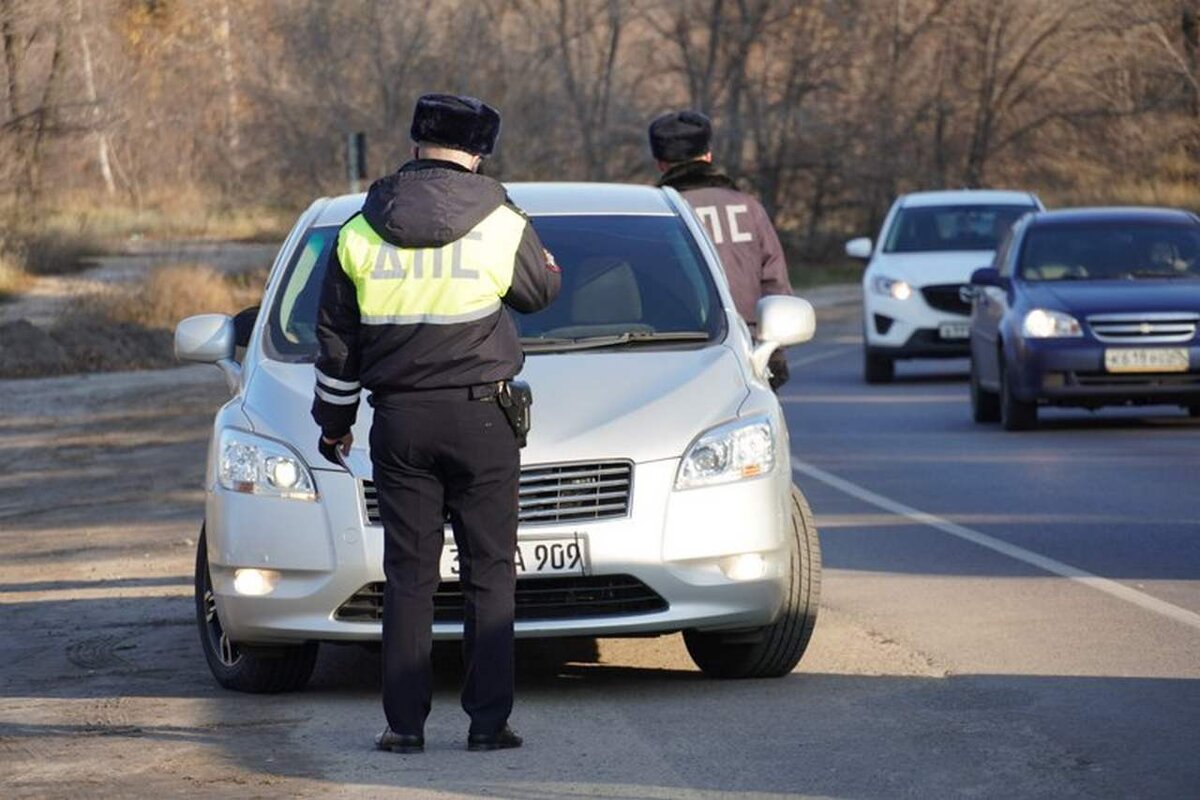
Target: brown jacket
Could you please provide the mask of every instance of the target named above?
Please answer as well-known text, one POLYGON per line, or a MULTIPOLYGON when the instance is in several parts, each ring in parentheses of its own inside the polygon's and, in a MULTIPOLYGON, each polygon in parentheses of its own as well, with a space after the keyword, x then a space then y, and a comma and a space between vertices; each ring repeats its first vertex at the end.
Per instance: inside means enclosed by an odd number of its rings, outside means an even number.
POLYGON ((756 305, 761 296, 779 294, 792 295, 786 263, 778 236, 762 205, 752 196, 738 190, 732 180, 705 161, 693 161, 675 166, 663 175, 658 185, 672 187, 679 191, 694 209, 710 235, 722 262, 738 312, 752 327, 756 321, 756 305))

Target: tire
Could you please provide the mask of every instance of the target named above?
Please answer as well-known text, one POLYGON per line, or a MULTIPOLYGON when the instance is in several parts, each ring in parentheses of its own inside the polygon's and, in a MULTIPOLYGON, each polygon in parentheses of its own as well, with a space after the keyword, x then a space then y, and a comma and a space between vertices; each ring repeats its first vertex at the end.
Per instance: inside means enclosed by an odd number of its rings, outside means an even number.
POLYGON ((864 348, 864 381, 869 384, 878 384, 889 383, 893 381, 895 372, 895 364, 893 359, 887 356, 872 353, 864 348))
POLYGON ((202 528, 198 543, 194 579, 196 616, 203 651, 210 670, 219 685, 227 689, 251 693, 276 693, 300 690, 307 684, 315 666, 318 649, 317 643, 272 647, 259 653, 252 653, 230 641, 224 634, 212 595, 211 581, 208 567, 205 532, 202 528))
POLYGON ((1200 404, 1192 404, 1184 407, 1186 411, 1191 418, 1200 418, 1200 404))
POLYGON ((971 360, 969 384, 970 388, 970 400, 973 420, 977 423, 992 423, 999 422, 1001 418, 1001 407, 999 395, 983 388, 979 380, 976 361, 973 357, 971 360))
POLYGON ((684 631, 684 642, 695 664, 708 676, 720 679, 734 679, 779 677, 789 674, 799 662, 809 644, 817 618, 820 584, 820 549, 817 531, 807 502, 799 489, 793 486, 791 491, 792 527, 790 578, 787 595, 779 617, 774 623, 752 631, 716 632, 684 631))
POLYGON ((1000 359, 1001 385, 1000 408, 1000 417, 1003 428, 1008 431, 1022 431, 1035 429, 1037 425, 1038 408, 1036 402, 1031 403, 1018 399, 1013 393, 1008 376, 1008 371, 1003 362, 1003 353, 1000 359))

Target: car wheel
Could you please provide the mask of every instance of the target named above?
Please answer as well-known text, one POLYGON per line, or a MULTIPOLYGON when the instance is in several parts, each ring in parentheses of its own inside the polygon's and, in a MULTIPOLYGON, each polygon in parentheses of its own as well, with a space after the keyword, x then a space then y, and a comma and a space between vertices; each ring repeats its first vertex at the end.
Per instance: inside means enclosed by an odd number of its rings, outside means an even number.
POLYGON ((684 640, 689 653, 696 665, 710 677, 726 679, 779 677, 790 673, 801 659, 811 638, 817 617, 820 583, 820 549, 817 531, 807 502, 799 489, 793 486, 792 491, 790 580, 784 606, 778 619, 770 625, 749 631, 725 632, 684 631, 684 640))
POLYGON ((894 360, 887 356, 872 353, 864 348, 864 381, 869 384, 876 384, 889 383, 894 379, 895 369, 894 360))
POLYGON ((980 383, 975 358, 971 359, 969 384, 970 388, 970 398, 973 420, 977 423, 992 423, 1000 421, 1001 415, 1000 399, 999 395, 983 388, 980 383))
POLYGON ((274 693, 299 690, 306 685, 314 669, 318 650, 318 643, 306 643, 301 645, 272 647, 269 654, 251 652, 231 641, 223 630, 214 598, 207 558, 206 535, 202 527, 197 547, 194 584, 196 614, 203 651, 211 672, 219 684, 226 689, 252 693, 274 693))
POLYGON ((1003 355, 1001 355, 1000 362, 1001 384, 1000 417, 1003 428, 1009 431, 1017 431, 1030 430, 1036 427, 1038 410, 1036 402, 1025 402, 1014 396, 1007 369, 1003 363, 1003 355))

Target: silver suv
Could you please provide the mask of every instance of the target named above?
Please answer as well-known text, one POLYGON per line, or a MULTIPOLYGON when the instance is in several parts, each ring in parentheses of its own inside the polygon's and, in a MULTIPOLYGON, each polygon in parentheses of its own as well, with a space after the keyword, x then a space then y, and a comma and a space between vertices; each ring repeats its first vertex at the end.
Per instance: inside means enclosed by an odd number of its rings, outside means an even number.
MULTIPOLYGON (((521 377, 534 388, 533 430, 522 456, 516 626, 519 637, 646 635, 683 631, 689 652, 702 671, 717 677, 778 676, 792 671, 808 644, 817 615, 820 561, 817 535, 805 499, 792 484, 788 433, 780 406, 766 382, 768 357, 775 348, 810 340, 816 323, 811 305, 798 297, 768 297, 758 304, 757 341, 737 314, 716 253, 690 207, 672 189, 598 184, 513 184, 507 187, 563 268, 563 290, 551 308, 516 319, 528 357, 521 377)), ((339 226, 361 207, 362 194, 315 201, 299 218, 275 261, 260 307, 233 318, 212 314, 188 318, 175 331, 177 356, 221 367, 235 396, 216 413, 207 466, 205 519, 197 552, 195 585, 197 619, 207 663, 222 687, 257 692, 299 689, 311 675, 319 643, 378 641, 383 597, 382 533, 366 445, 372 409, 363 403, 345 469, 326 462, 317 452, 318 431, 309 414, 314 382, 315 322, 321 278, 339 226)), ((461 637, 463 604, 456 578, 454 542, 448 532, 435 608, 434 638, 461 637)))

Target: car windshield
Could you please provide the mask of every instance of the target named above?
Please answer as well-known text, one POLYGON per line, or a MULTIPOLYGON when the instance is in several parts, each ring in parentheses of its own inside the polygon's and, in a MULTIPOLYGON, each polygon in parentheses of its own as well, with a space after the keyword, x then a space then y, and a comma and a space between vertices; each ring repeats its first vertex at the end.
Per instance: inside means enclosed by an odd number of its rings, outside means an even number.
POLYGON ((889 230, 884 245, 884 252, 899 253, 949 251, 984 251, 995 250, 999 242, 1014 222, 1023 215, 1036 209, 1031 205, 948 205, 944 206, 910 207, 901 209, 889 230))
MULTIPOLYGON (((715 284, 697 246, 680 219, 674 216, 568 215, 534 217, 534 227, 563 270, 561 295, 547 309, 531 315, 512 314, 529 352, 633 347, 694 346, 720 338, 724 332, 724 317, 715 284)), ((314 360, 317 350, 315 323, 324 272, 337 227, 319 227, 308 230, 287 269, 269 314, 269 346, 274 357, 289 361, 314 360)))
POLYGON ((1106 222, 1033 226, 1027 234, 1021 252, 1018 274, 1027 281, 1165 279, 1200 279, 1200 225, 1149 223, 1117 223, 1106 222))

